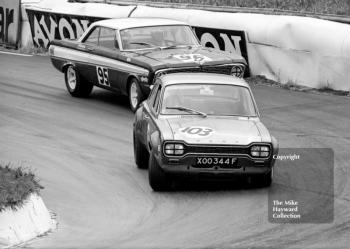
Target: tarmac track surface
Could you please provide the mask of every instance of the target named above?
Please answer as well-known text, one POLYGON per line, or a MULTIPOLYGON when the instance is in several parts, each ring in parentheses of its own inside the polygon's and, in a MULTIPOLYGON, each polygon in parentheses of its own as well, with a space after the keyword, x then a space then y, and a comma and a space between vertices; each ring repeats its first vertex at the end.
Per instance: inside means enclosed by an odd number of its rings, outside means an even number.
MULTIPOLYGON (((90 99, 72 98, 66 91, 62 74, 54 69, 47 57, 28 57, 0 54, 0 160, 33 169, 45 188, 42 192, 43 199, 50 210, 57 214, 58 229, 48 235, 29 242, 25 248, 349 248, 350 204, 349 168, 350 154, 350 98, 296 92, 265 86, 254 86, 253 90, 264 122, 283 147, 307 148, 312 147, 331 148, 335 151, 334 182, 335 213, 333 222, 326 224, 273 224, 268 222, 267 207, 268 189, 241 188, 207 189, 186 189, 165 193, 154 193, 148 185, 147 171, 136 169, 133 158, 132 135, 133 114, 129 111, 126 99, 104 90, 95 89, 90 99)), ((281 182, 277 173, 274 188, 284 185, 288 188, 288 184, 281 182)))

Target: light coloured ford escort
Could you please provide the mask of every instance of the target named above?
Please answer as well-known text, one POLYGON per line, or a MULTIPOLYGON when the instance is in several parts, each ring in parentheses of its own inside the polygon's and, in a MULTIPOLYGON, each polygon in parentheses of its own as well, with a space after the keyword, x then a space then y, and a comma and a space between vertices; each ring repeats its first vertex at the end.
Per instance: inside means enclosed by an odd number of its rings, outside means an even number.
POLYGON ((177 72, 202 72, 219 73, 243 77, 247 64, 244 58, 239 54, 220 51, 210 48, 202 47, 190 26, 185 23, 174 20, 154 18, 123 18, 98 21, 92 24, 78 40, 52 40, 49 50, 52 63, 57 69, 65 74, 66 88, 71 95, 77 97, 85 97, 89 96, 94 86, 117 92, 128 96, 131 110, 135 112, 139 105, 148 95, 150 91, 150 86, 154 84, 154 79, 162 74, 167 74, 177 72))
POLYGON ((194 175, 199 176, 209 176, 215 178, 237 176, 247 176, 261 186, 269 186, 272 182, 274 162, 273 155, 278 154, 278 144, 260 120, 260 115, 249 86, 243 79, 218 74, 196 73, 176 73, 162 76, 157 79, 148 99, 142 103, 136 113, 133 129, 134 154, 136 163, 139 168, 148 168, 150 185, 156 191, 168 190, 174 176, 194 175))

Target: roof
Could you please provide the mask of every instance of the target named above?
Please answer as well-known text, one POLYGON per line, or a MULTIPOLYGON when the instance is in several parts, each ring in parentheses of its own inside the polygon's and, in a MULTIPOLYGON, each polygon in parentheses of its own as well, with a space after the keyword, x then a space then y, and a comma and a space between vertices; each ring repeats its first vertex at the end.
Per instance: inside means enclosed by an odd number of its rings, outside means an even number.
POLYGON ((119 18, 117 19, 108 19, 100 21, 98 21, 93 24, 94 26, 98 25, 115 29, 123 29, 141 27, 155 26, 174 25, 189 25, 183 22, 170 19, 156 18, 119 18))
POLYGON ((168 74, 161 76, 162 84, 165 85, 182 84, 186 83, 191 84, 223 84, 239 86, 248 87, 249 89, 249 86, 246 81, 240 78, 238 78, 234 76, 221 74, 205 73, 171 73, 173 74, 168 74))

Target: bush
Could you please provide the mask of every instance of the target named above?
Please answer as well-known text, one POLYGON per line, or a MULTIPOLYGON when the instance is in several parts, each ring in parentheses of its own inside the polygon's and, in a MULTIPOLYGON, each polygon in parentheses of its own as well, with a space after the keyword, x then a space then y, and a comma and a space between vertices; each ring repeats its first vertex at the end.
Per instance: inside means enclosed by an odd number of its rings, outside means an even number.
POLYGON ((39 183, 34 174, 30 171, 25 171, 22 167, 16 168, 12 168, 8 165, 4 166, 0 165, 0 211, 1 211, 8 207, 15 209, 22 206, 24 202, 30 194, 34 193, 38 193, 43 187, 39 183))

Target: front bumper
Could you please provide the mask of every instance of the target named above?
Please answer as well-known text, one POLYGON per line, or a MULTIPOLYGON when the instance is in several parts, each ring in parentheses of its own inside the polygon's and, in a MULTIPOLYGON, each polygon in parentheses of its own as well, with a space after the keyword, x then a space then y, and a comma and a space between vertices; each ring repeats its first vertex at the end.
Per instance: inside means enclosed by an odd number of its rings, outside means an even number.
MULTIPOLYGON (((188 156, 184 158, 180 159, 176 158, 166 157, 159 158, 159 164, 165 173, 174 175, 191 176, 198 176, 219 177, 232 177, 254 175, 261 175, 268 174, 272 169, 274 165, 275 160, 272 159, 272 157, 266 160, 254 159, 246 157, 237 156, 237 164, 229 167, 225 166, 213 165, 200 167, 196 165, 196 161, 197 157, 209 157, 204 155, 198 155, 194 156, 188 156)), ((230 157, 236 157, 231 155, 230 157)))

